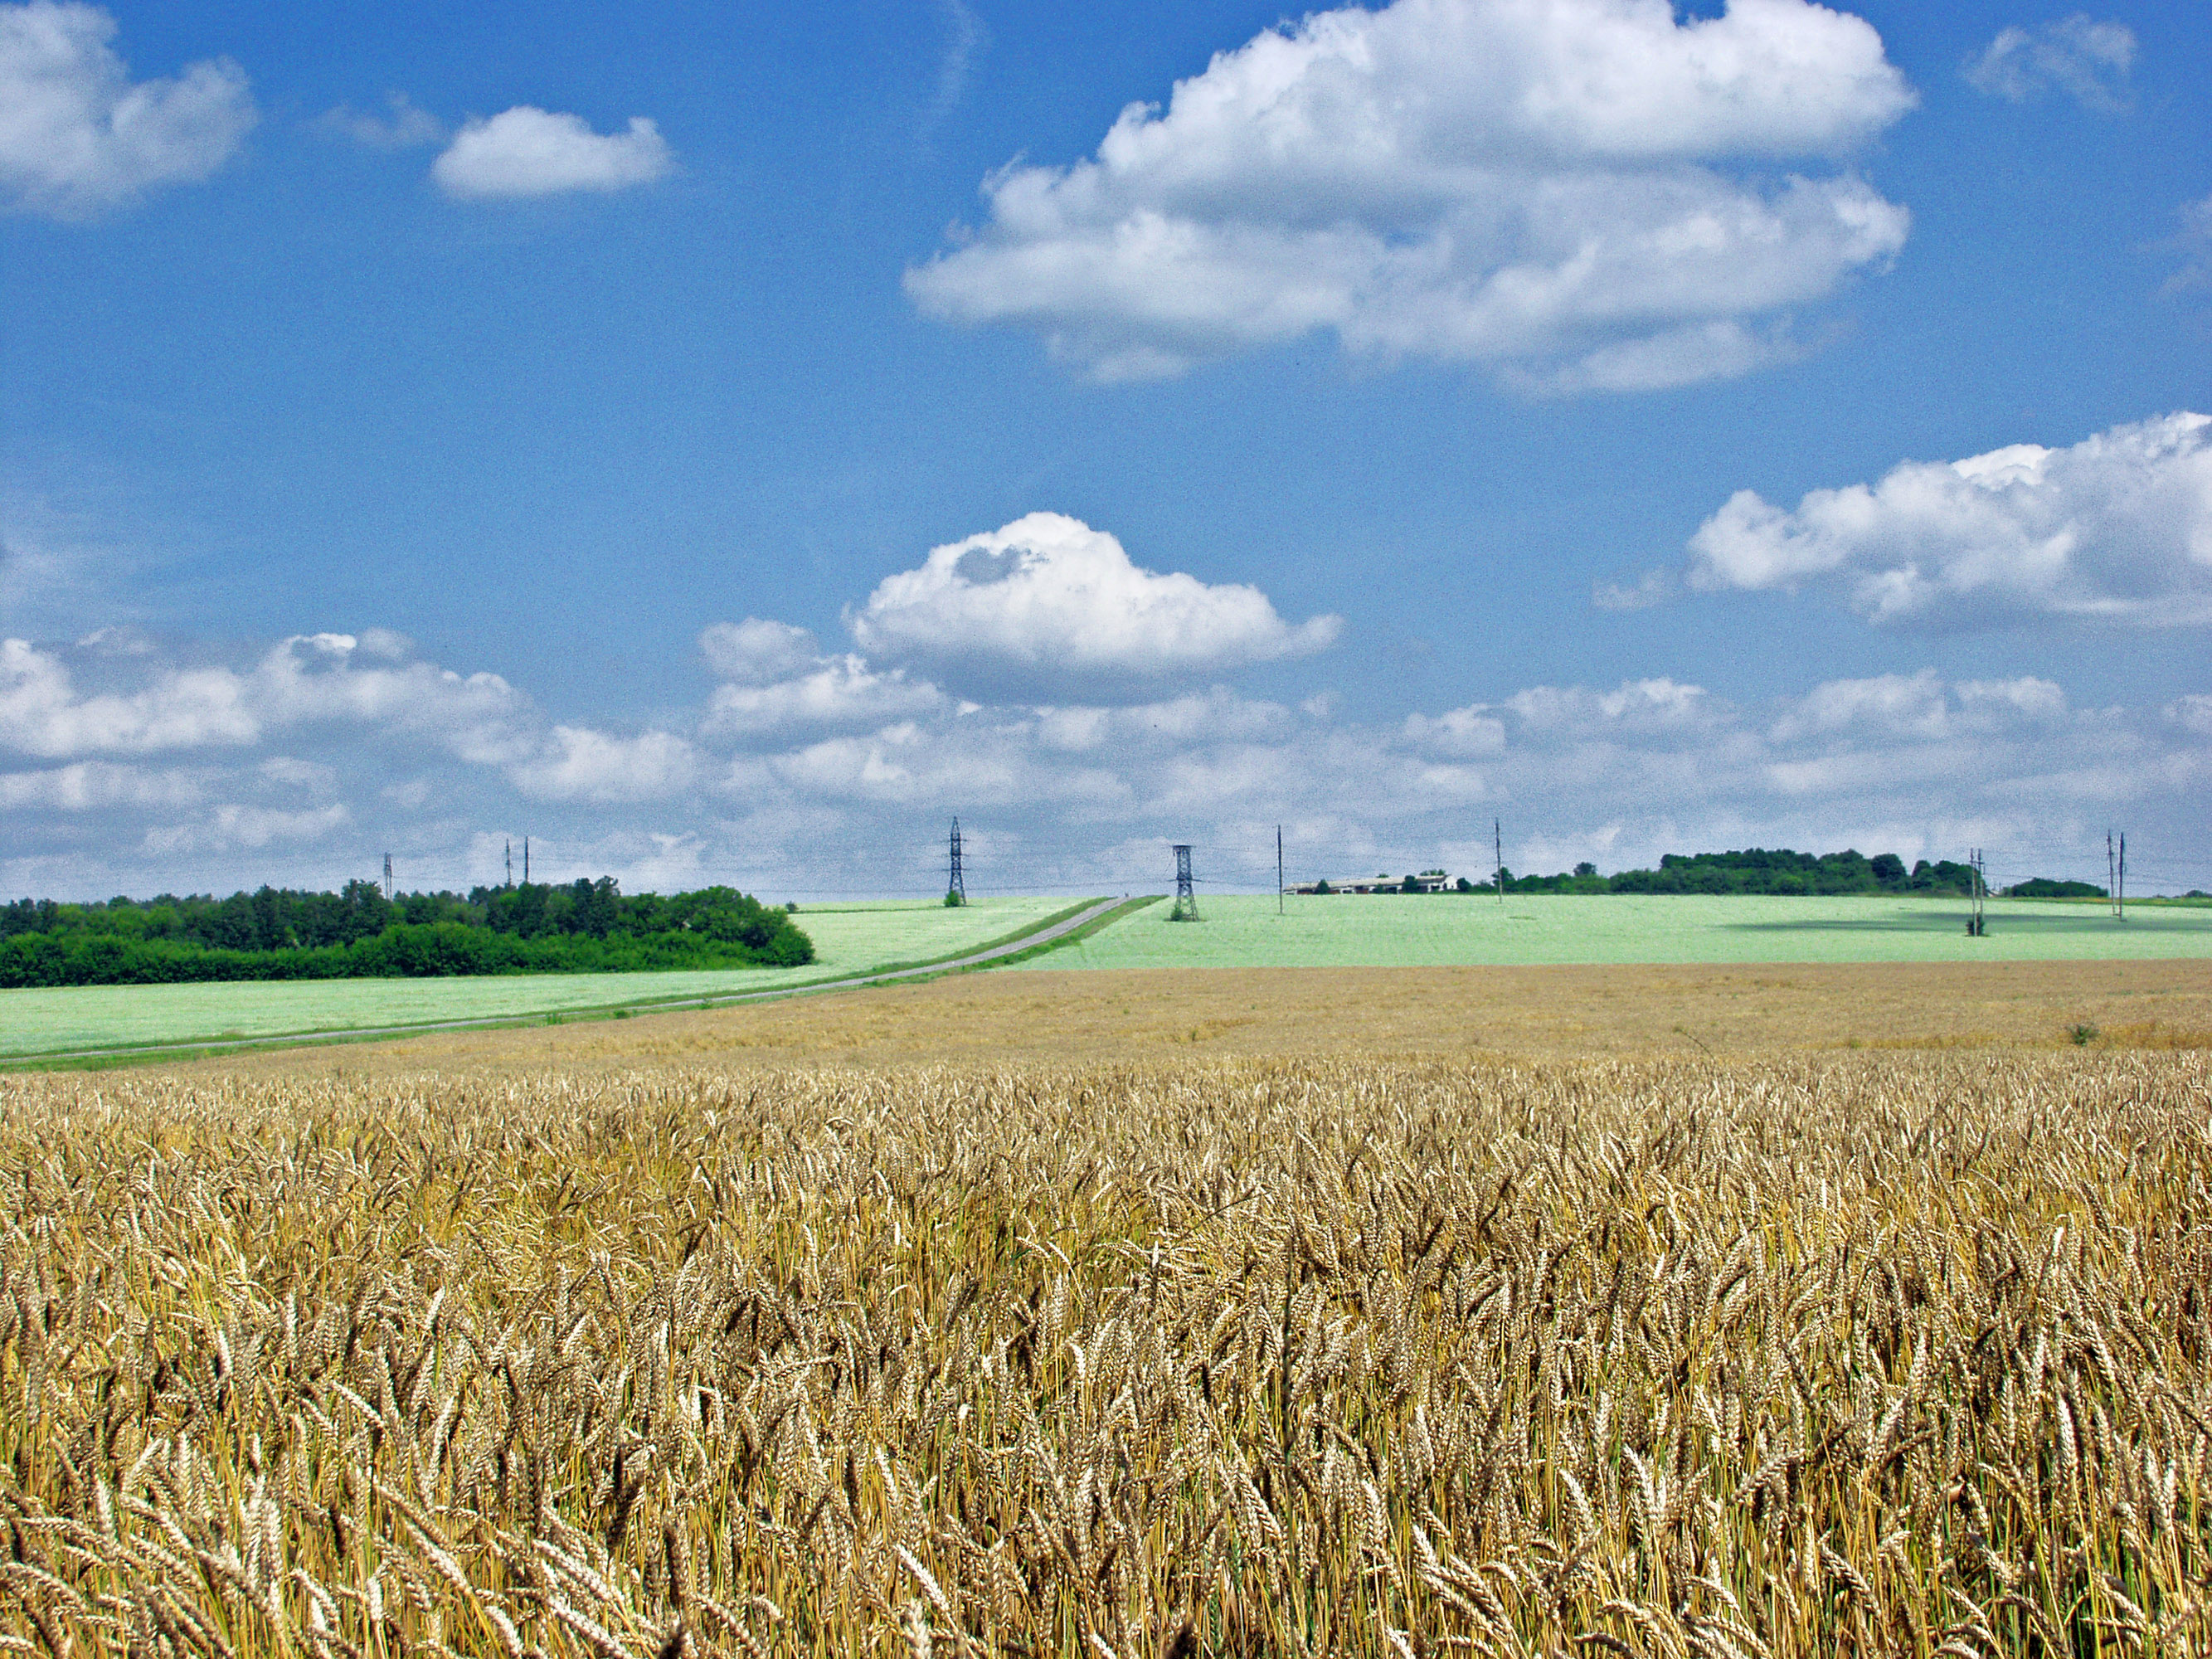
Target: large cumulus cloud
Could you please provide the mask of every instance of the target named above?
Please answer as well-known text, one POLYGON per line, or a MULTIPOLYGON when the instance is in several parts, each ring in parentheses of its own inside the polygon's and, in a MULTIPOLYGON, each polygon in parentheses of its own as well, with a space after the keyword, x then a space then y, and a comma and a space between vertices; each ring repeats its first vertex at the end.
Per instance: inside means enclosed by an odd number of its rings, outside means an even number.
POLYGON ((1721 18, 1680 18, 1666 0, 1401 0, 1379 12, 1346 8, 1265 33, 1176 86, 1167 108, 1132 103, 1091 157, 1066 167, 1012 163, 985 182, 988 220, 973 237, 907 273, 908 291, 933 316, 1037 328, 1059 354, 1106 380, 1172 375, 1202 360, 1326 330, 1359 354, 1490 364, 1522 383, 1565 390, 1636 390, 1739 374, 1790 350, 1786 316, 1895 253, 1906 238, 1907 212, 1837 165, 1904 114, 1915 96, 1863 20, 1799 0, 1735 0, 1721 18))

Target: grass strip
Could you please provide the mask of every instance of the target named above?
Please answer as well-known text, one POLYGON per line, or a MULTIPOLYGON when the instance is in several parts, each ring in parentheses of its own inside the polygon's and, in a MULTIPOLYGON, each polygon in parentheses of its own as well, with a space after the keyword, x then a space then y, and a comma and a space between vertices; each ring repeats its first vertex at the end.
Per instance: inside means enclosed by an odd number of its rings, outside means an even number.
MULTIPOLYGON (((0 1072, 87 1071, 260 1052, 274 1048, 390 1041, 450 1030, 490 1030, 609 1019, 688 1009, 702 1010, 743 1001, 769 1001, 830 990, 860 988, 854 981, 873 981, 897 976, 926 979, 918 970, 984 954, 1056 927, 1098 901, 1087 897, 988 940, 964 945, 941 956, 862 967, 851 974, 789 986, 620 1001, 551 1011, 400 1024, 349 1031, 308 1029, 243 1040, 213 1038, 134 1045, 111 1045, 97 1050, 55 1050, 0 1058, 0 1072)), ((969 971, 1018 961, 1093 932, 1153 899, 1145 898, 1125 902, 1062 939, 1042 942, 1036 949, 946 971, 969 971)))

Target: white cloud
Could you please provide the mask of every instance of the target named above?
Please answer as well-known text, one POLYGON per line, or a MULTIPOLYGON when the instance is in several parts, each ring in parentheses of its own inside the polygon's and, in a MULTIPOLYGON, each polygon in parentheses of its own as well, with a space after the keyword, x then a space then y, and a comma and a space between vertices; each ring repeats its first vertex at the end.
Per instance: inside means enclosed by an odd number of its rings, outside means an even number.
POLYGON ((823 658, 811 631, 783 623, 748 617, 739 623, 717 623, 702 631, 700 645, 712 668, 723 680, 743 685, 764 686, 795 677, 819 666, 823 658))
POLYGON ((1472 705, 1431 717, 1415 713, 1407 716, 1401 731, 1405 740, 1416 747, 1453 757, 1473 757, 1502 754, 1506 740, 1504 722, 1484 705, 1472 705))
POLYGON ((538 799, 618 802, 665 798, 687 788, 696 775, 696 757, 690 744, 678 735, 650 730, 633 738, 619 738, 585 727, 555 726, 544 752, 511 768, 508 775, 523 793, 538 799))
POLYGON ((287 811, 226 803, 190 823, 149 829, 143 842, 146 853, 159 855, 239 849, 257 850, 277 842, 318 842, 351 821, 351 813, 343 802, 310 810, 287 811))
POLYGON ((0 748, 47 759, 94 753, 135 752, 254 742, 262 729, 239 676, 225 668, 164 672, 154 686, 134 693, 78 696, 67 666, 58 656, 18 638, 0 641, 0 748))
POLYGON ((1930 668, 1911 676, 1893 674, 1825 683, 1802 698, 1784 705, 1770 729, 1771 737, 1783 742, 1845 732, 1935 740, 2064 720, 2069 711, 2064 693, 2056 683, 2030 676, 2004 681, 1971 681, 1947 684, 1930 668))
POLYGON ((1133 705, 1044 707, 1031 711, 1028 728, 1044 749, 1066 754, 1128 755, 1188 746, 1218 749, 1223 745, 1282 739, 1296 727, 1289 711, 1279 703, 1242 697, 1218 685, 1204 693, 1133 705))
POLYGON ((1910 109, 1915 96, 1864 21, 1800 0, 1735 0, 1723 18, 1678 19, 1665 0, 1399 0, 1386 9, 1327 11, 1258 37, 1176 86, 1169 106, 1130 104, 1091 157, 1065 167, 1012 163, 984 183, 991 216, 977 234, 907 274, 908 291, 929 314, 959 323, 1010 323, 1043 331, 1055 353, 1107 380, 1176 374, 1197 362, 1330 329, 1356 354, 1492 364, 1518 383, 1555 391, 1638 390, 1741 373, 1790 351, 1785 316, 1901 248, 1909 216, 1848 171, 1813 176, 1789 167, 1849 155, 1910 109))
POLYGON ((1661 678, 1625 682, 1608 692, 1584 687, 1539 686, 1517 692, 1504 703, 1531 732, 1568 734, 1636 732, 1678 730, 1703 724, 1716 708, 1705 688, 1661 678))
POLYGON ((432 177, 448 195, 471 198, 537 197, 574 191, 612 191, 653 182, 673 170, 673 155, 652 119, 633 117, 625 133, 596 134, 580 116, 519 105, 491 118, 470 119, 432 165, 432 177))
POLYGON ((420 660, 385 667, 359 667, 353 660, 357 654, 389 659, 406 645, 401 636, 374 629, 362 636, 328 633, 289 639, 262 658, 247 681, 253 705, 271 728, 337 721, 429 735, 450 753, 471 763, 495 765, 526 751, 535 720, 529 701, 497 674, 479 672, 465 676, 420 660))
POLYGON ((872 672, 860 656, 848 655, 823 660, 823 665, 792 679, 765 686, 732 684, 718 687, 710 700, 705 728, 708 732, 747 735, 781 732, 798 727, 882 724, 933 711, 946 703, 945 696, 929 682, 908 678, 902 671, 872 672))
POLYGON ((2183 254, 2184 263, 2163 284, 2162 291, 2170 295, 2194 289, 2212 286, 2212 194, 2201 200, 2184 204, 2177 212, 2183 226, 2181 233, 2161 246, 2183 254))
POLYGON ((810 631, 778 622, 748 617, 739 623, 717 623, 702 632, 701 645, 711 665, 724 682, 712 693, 702 731, 709 735, 757 738, 798 729, 883 725, 940 710, 949 701, 935 685, 898 671, 876 672, 858 654, 823 654, 810 631))
POLYGON ((391 150, 441 142, 447 134, 443 123, 413 103, 405 93, 395 90, 386 94, 385 117, 357 112, 343 104, 327 112, 315 124, 322 131, 349 138, 368 148, 391 150))
POLYGON ((2212 695, 2191 694, 2182 696, 2168 706, 2164 712, 2166 719, 2186 731, 2199 736, 2212 737, 2212 695))
POLYGON ((231 156, 257 118, 244 73, 227 58, 190 64, 178 78, 130 81, 126 66, 109 45, 118 29, 112 14, 89 4, 33 0, 26 5, 0 5, 0 195, 18 209, 74 219, 130 203, 154 186, 205 179, 231 156))
MULTIPOLYGON (((284 640, 245 672, 225 666, 181 668, 149 663, 149 684, 131 690, 81 692, 64 656, 19 639, 0 641, 0 749, 45 758, 251 745, 274 731, 341 721, 430 736, 460 758, 493 763, 517 755, 528 722, 528 702, 495 674, 459 675, 423 662, 366 669, 352 664, 359 643, 352 635, 322 634, 284 640)), ((97 634, 77 656, 83 660, 103 655, 97 634)))
POLYGON ((1840 588, 1850 607, 1874 623, 1954 624, 2041 617, 2093 618, 2150 627, 2212 623, 2212 416, 2184 412, 2111 428, 2066 450, 2019 444, 1950 464, 1905 462, 1875 484, 1811 491, 1791 513, 1741 490, 1690 539, 1692 584, 1707 589, 1791 588, 1812 582, 1840 588))
POLYGON ((1662 569, 1648 570, 1633 586, 1594 580, 1592 586, 1592 607, 1603 611, 1620 612, 1639 611, 1662 604, 1674 594, 1674 582, 1670 573, 1662 569))
POLYGON ((922 567, 885 578, 849 621, 856 641, 871 653, 929 662, 953 675, 1023 681, 1144 680, 1213 672, 1310 653, 1331 644, 1341 628, 1340 618, 1322 615, 1294 627, 1284 622, 1259 588, 1240 584, 1208 585, 1185 573, 1158 574, 1135 565, 1115 538, 1065 515, 1036 512, 995 531, 933 549, 922 567))
POLYGON ((958 104, 968 89, 975 62, 991 44, 991 32, 978 14, 963 0, 938 0, 937 6, 947 35, 939 62, 938 82, 934 95, 920 126, 925 138, 937 129, 958 104))
POLYGON ((2138 47, 2136 35, 2124 23, 2095 20, 2078 13, 2033 28, 2007 27, 1964 68, 1966 79, 1979 90, 2019 104, 2048 91, 2063 92, 2090 109, 2112 112, 2128 106, 2128 77, 2138 47))
POLYGON ((22 812, 42 811, 80 812, 115 808, 171 808, 195 802, 201 793, 198 782, 187 775, 173 771, 155 772, 111 763, 83 762, 40 771, 0 773, 0 810, 22 812))
POLYGON ((507 837, 534 836, 534 876, 616 873, 630 887, 731 880, 776 895, 933 886, 943 820, 957 812, 994 863, 970 876, 1031 890, 1164 878, 1164 841, 1197 841, 1220 878, 1261 880, 1279 822, 1307 874, 1434 866, 1483 873, 1491 818, 1504 820, 1514 868, 1563 868, 1588 855, 1614 867, 1706 846, 1786 845, 1953 857, 1971 844, 1995 848, 2003 878, 2068 872, 2061 856, 2122 811, 2138 847, 2162 848, 2184 887, 2203 837, 2194 805, 2212 788, 2212 696, 2191 691, 2146 708, 2077 708, 2053 678, 1950 679, 1934 671, 1833 679, 1793 696, 1741 704, 1674 677, 1532 686, 1498 698, 1382 720, 1242 696, 1227 686, 1142 702, 965 704, 928 688, 929 706, 889 717, 866 699, 903 681, 774 623, 713 634, 718 667, 766 683, 720 682, 715 701, 775 721, 717 759, 716 711, 625 734, 599 723, 545 724, 520 691, 407 659, 368 661, 367 635, 314 635, 281 642, 240 670, 188 668, 119 633, 76 647, 0 648, 0 731, 46 743, 105 744, 0 769, 0 807, 10 832, 0 877, 62 896, 167 885, 332 881, 392 846, 409 883, 461 886, 499 876, 507 837), (176 770, 132 759, 166 746, 189 753, 176 770))

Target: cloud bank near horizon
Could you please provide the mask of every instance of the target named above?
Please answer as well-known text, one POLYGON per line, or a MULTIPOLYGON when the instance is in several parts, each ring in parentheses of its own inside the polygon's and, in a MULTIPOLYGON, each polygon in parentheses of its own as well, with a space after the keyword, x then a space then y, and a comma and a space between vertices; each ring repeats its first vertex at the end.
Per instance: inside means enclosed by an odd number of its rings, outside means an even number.
MULTIPOLYGON (((2115 810, 2131 813, 2139 847, 2159 845, 2161 819, 2212 788, 2212 691, 2141 709, 2082 706, 2051 678, 1950 679, 1933 671, 1827 680, 1769 702, 1741 705, 1686 679, 1531 685, 1504 697, 1378 722, 1338 718, 1325 694, 1295 707, 1213 684, 1118 702, 969 702, 854 653, 823 653, 804 631, 757 619, 707 629, 702 654, 720 680, 696 708, 641 729, 545 719, 524 689, 422 660, 398 636, 311 635, 283 641, 240 666, 185 663, 163 650, 0 643, 0 795, 15 836, 0 875, 9 891, 76 897, 289 881, 332 886, 398 848, 404 884, 459 887, 501 878, 505 842, 532 833, 540 875, 615 874, 632 887, 730 881, 776 896, 927 890, 939 877, 941 819, 959 814, 1029 890, 1158 881, 1166 840, 1198 840, 1222 866, 1285 825, 1295 867, 1486 866, 1487 820, 1507 820, 1509 863, 1550 870, 1587 858, 1611 869, 1694 848, 1786 844, 1945 858, 1972 844, 1996 848, 2008 877, 2065 872, 2066 849, 2089 847, 2115 810)), ((2167 886, 2206 885, 2206 872, 2181 872, 2167 886)))

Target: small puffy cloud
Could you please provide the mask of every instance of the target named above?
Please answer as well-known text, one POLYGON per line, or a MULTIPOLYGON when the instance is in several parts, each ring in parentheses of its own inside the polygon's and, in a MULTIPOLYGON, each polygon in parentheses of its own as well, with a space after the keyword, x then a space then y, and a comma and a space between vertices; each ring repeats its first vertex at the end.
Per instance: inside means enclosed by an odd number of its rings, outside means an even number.
POLYGON ((1607 692, 1584 687, 1537 686, 1516 693, 1503 703, 1530 732, 1564 735, 1610 735, 1677 730, 1702 724, 1715 709, 1705 689, 1662 677, 1626 682, 1607 692))
POLYGON ((2191 694, 2181 696, 2167 706, 2164 712, 2166 720, 2185 731, 2199 736, 2212 738, 2212 695, 2191 694))
POLYGON ((131 81, 125 61, 110 46, 118 27, 111 13, 90 4, 33 0, 27 4, 0 5, 0 196, 15 209, 77 219, 131 202, 154 186, 205 179, 229 158, 258 118, 244 72, 227 58, 191 64, 178 78, 131 81))
POLYGON ((384 116, 358 112, 343 104, 329 111, 314 124, 323 132, 348 138, 371 149, 392 150, 442 142, 447 134, 442 121, 415 105, 404 91, 387 93, 384 116))
POLYGON ((1945 682, 1930 668, 1911 676, 1893 674, 1828 682, 1781 710, 1769 731, 1779 743, 1846 732, 1936 740, 2064 719, 2068 711, 2064 692, 2056 683, 2033 677, 1996 681, 1945 682))
POLYGON ((988 222, 905 279, 915 303, 941 319, 1038 329, 1056 355, 1107 380, 1170 376, 1205 360, 1330 331, 1354 354, 1492 365, 1514 383, 1559 392, 1642 390, 1739 374, 1790 352, 1785 318, 1902 247, 1909 216, 1847 170, 1806 167, 1848 157, 1908 111, 1915 96, 1865 21, 1804 0, 1735 0, 1721 17, 1680 17, 1666 0, 1401 0, 1376 12, 1347 7, 1266 32, 1176 86, 1168 106, 1128 105, 1091 157, 1064 167, 1012 162, 984 182, 988 222))
POLYGON ((934 712, 947 702, 943 692, 927 681, 909 678, 902 671, 873 672, 860 656, 849 655, 830 659, 790 679, 767 685, 728 684, 718 687, 710 700, 705 728, 711 734, 758 735, 797 728, 877 725, 934 712))
POLYGON ((787 679, 818 666, 823 659, 814 636, 808 629, 775 621, 748 617, 741 623, 717 623, 708 627, 700 636, 700 647, 717 676, 726 682, 760 687, 787 679))
POLYGON ((1981 91, 2018 104, 2050 91, 2064 92, 2088 108, 2112 113, 2127 107, 2128 78, 2137 49, 2136 37, 2128 27, 2118 21, 2100 21, 2078 13, 2032 29, 2015 26, 2003 28, 1983 52, 1969 61, 1964 72, 1969 82, 1981 91))
POLYGON ((1285 623, 1261 590, 1243 584, 1207 584, 1185 573, 1155 573, 1133 563, 1116 538, 1065 515, 1037 512, 992 532, 933 549, 921 567, 885 578, 848 622, 863 649, 891 659, 916 659, 984 682, 1144 681, 1214 672, 1315 652, 1333 642, 1341 619, 1321 615, 1296 626, 1285 623))
POLYGON ((1594 608, 1607 611, 1624 612, 1644 610, 1662 603, 1671 596, 1675 584, 1669 572, 1660 569, 1649 570, 1632 586, 1601 581, 1593 582, 1591 601, 1594 608))
POLYGON ((875 672, 860 655, 822 653, 811 631, 778 622, 747 617, 741 623, 715 623, 702 632, 701 647, 721 683, 711 697, 702 731, 710 735, 757 738, 797 729, 883 725, 939 711, 949 701, 935 685, 897 670, 875 672))
POLYGON ((1215 745, 1287 736, 1292 724, 1287 709, 1272 702, 1241 698, 1224 686, 1203 693, 1139 704, 1115 707, 1079 706, 1042 708, 1034 712, 1034 732, 1046 749, 1070 754, 1177 746, 1188 744, 1215 745))
POLYGON ((97 762, 83 762, 50 769, 0 774, 0 810, 24 812, 51 811, 82 812, 118 808, 173 808, 195 802, 201 793, 198 782, 187 775, 173 771, 151 772, 131 766, 97 762))
POLYGON ((673 154, 650 118, 633 117, 625 133, 599 135, 579 116, 520 105, 491 118, 470 119, 432 165, 432 178, 448 195, 467 198, 532 198, 575 191, 609 191, 654 182, 673 169, 673 154))
POLYGON ((154 855, 260 849, 275 843, 319 841, 351 821, 351 813, 343 802, 310 810, 285 811, 227 802, 188 823, 149 829, 143 842, 145 852, 154 855))
POLYGON ((1811 491, 1792 513, 1770 504, 1751 490, 1739 491, 1691 538, 1691 583, 1705 590, 1790 588, 1814 583, 1839 589, 1852 609, 1875 624, 1954 624, 2045 617, 2094 618, 2142 626, 2200 625, 2212 621, 2212 416, 2184 412, 2114 428, 2065 450, 2018 444, 1951 464, 1905 462, 1875 484, 1811 491))
POLYGON ((617 737, 584 727, 556 725, 543 752, 509 769, 510 778, 526 794, 540 799, 617 802, 663 798, 688 788, 696 774, 696 757, 689 742, 666 732, 649 731, 633 738, 617 737))
POLYGON ((497 763, 516 753, 529 724, 529 702, 498 675, 482 672, 466 676, 421 661, 378 667, 358 666, 353 659, 361 654, 389 659, 392 649, 404 647, 401 636, 376 630, 363 637, 329 633, 289 638, 262 658, 249 679, 255 704, 271 727, 334 721, 387 726, 436 737, 452 754, 480 763, 497 763))

